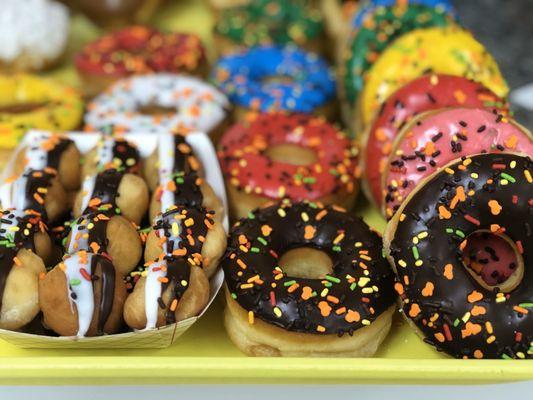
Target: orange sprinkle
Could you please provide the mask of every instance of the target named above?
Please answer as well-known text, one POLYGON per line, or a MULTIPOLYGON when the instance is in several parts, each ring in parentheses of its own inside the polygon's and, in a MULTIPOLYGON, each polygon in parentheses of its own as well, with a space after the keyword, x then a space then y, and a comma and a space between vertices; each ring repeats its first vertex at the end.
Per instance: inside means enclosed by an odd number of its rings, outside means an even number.
POLYGON ((421 293, 425 297, 429 297, 433 295, 434 288, 434 284, 431 282, 427 282, 421 293))
POLYGON ((444 272, 443 274, 448 280, 452 280, 453 278, 453 265, 451 264, 447 264, 444 268, 444 272))
POLYGON ((410 306, 409 315, 412 318, 416 318, 414 317, 418 316, 421 311, 421 310, 418 304, 414 303, 410 306))
POLYGON ((322 317, 326 317, 330 315, 332 309, 330 305, 325 301, 320 301, 318 304, 318 306, 321 312, 322 317))
POLYGON ((473 303, 479 301, 483 299, 483 294, 475 290, 474 289, 467 297, 467 299, 469 303, 473 303))
POLYGON ((263 225, 261 228, 262 235, 265 236, 269 236, 272 231, 272 228, 268 225, 263 225))
POLYGON ((470 322, 467 322, 464 329, 461 330, 462 339, 473 335, 476 335, 481 332, 482 328, 481 325, 470 322))
POLYGON ((488 205, 492 214, 495 215, 499 215, 502 209, 502 207, 498 202, 497 200, 490 200, 488 203, 488 205))
POLYGON ((302 293, 301 296, 303 300, 307 300, 311 297, 313 292, 312 288, 308 286, 304 286, 302 289, 302 293))
POLYGON ((170 311, 174 312, 176 309, 178 304, 178 300, 177 299, 173 299, 173 300, 169 308, 170 310, 170 311))
POLYGON ((452 215, 451 213, 445 206, 441 205, 440 205, 438 209, 440 219, 450 219, 452 215))
POLYGON ((360 315, 357 311, 353 310, 348 310, 348 311, 345 316, 345 320, 350 323, 354 322, 358 322, 360 319, 360 315))
POLYGON ((305 228, 304 239, 309 240, 310 240, 315 236, 316 230, 313 226, 310 225, 306 225, 305 228))

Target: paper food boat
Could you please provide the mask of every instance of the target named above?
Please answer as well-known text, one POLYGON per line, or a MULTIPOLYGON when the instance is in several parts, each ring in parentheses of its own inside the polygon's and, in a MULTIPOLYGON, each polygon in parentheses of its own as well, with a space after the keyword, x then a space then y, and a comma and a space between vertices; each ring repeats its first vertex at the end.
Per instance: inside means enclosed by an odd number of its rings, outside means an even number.
MULTIPOLYGON (((210 280, 210 297, 207 305, 198 316, 159 328, 148 330, 136 331, 93 337, 66 337, 46 336, 0 329, 0 338, 22 348, 65 349, 70 348, 86 349, 91 348, 107 349, 120 348, 164 348, 170 346, 198 320, 209 308, 222 286, 224 279, 224 272, 220 269, 210 280)), ((222 202, 225 210, 224 227, 227 233, 229 226, 227 200, 223 178, 213 145, 207 135, 201 132, 189 133, 186 139, 200 161, 205 167, 205 179, 211 186, 222 202)), ((123 134, 124 138, 137 145, 142 158, 148 157, 155 149, 157 145, 157 135, 139 133, 123 134)), ((68 133, 65 135, 73 140, 82 154, 89 152, 97 143, 102 135, 98 133, 68 133)), ((11 175, 14 161, 17 155, 25 145, 34 142, 36 137, 46 132, 34 130, 27 133, 12 155, 0 177, 2 181, 11 175)))

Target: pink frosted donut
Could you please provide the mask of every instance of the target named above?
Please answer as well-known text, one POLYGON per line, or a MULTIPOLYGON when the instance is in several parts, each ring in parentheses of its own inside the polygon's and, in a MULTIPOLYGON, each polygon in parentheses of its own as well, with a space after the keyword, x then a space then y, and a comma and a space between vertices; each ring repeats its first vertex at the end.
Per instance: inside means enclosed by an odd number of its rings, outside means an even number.
POLYGON ((453 160, 465 156, 486 152, 508 152, 521 153, 529 155, 533 154, 533 143, 529 131, 503 116, 483 109, 454 108, 437 111, 432 111, 420 115, 404 127, 395 141, 388 162, 388 166, 385 170, 382 179, 382 188, 386 194, 382 205, 386 218, 391 218, 401 204, 418 183, 441 167, 453 160))

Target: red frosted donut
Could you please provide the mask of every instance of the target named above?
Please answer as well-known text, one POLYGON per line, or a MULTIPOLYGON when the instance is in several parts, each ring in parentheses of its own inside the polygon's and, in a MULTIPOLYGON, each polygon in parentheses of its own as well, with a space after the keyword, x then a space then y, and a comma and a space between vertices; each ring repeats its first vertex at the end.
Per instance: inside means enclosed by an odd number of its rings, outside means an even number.
POLYGON ((154 72, 188 73, 203 76, 206 72, 206 57, 205 50, 198 36, 193 34, 175 33, 163 33, 151 28, 142 26, 132 26, 104 36, 86 45, 80 53, 76 55, 75 62, 76 68, 83 78, 91 93, 97 93, 115 80, 134 74, 154 72))
POLYGON ((424 178, 453 160, 465 156, 487 152, 502 152, 507 151, 528 155, 533 154, 533 142, 529 131, 503 116, 483 109, 454 108, 445 110, 431 111, 420 115, 409 123, 401 130, 393 144, 387 167, 382 177, 382 187, 386 195, 384 200, 385 216, 390 219, 408 195, 424 178))
POLYGON ((407 84, 391 95, 383 105, 368 134, 364 154, 365 162, 364 181, 367 194, 378 204, 382 202, 381 181, 381 176, 385 168, 387 159, 390 153, 393 141, 402 127, 417 114, 430 110, 449 107, 462 107, 496 109, 505 114, 508 109, 508 104, 499 98, 491 91, 478 83, 462 77, 432 74, 420 77, 407 84))
POLYGON ((338 204, 349 207, 353 204, 357 190, 356 180, 359 176, 358 151, 353 142, 340 131, 322 118, 301 114, 272 113, 260 115, 250 122, 242 122, 235 125, 226 132, 220 142, 219 158, 226 177, 230 200, 234 209, 234 216, 244 217, 253 209, 271 200, 289 198, 296 201, 307 200, 338 204))

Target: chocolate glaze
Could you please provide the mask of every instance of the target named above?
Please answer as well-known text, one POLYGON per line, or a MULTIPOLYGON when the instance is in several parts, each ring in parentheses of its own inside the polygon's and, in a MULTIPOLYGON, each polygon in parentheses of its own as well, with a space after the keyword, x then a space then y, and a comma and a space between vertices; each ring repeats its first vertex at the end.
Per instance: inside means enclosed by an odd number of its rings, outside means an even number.
POLYGON ((132 144, 126 140, 121 138, 115 138, 112 152, 114 161, 120 160, 120 170, 126 173, 138 174, 140 169, 140 155, 137 147, 132 144))
MULTIPOLYGON (((99 199, 100 202, 96 208, 104 208, 113 211, 117 208, 116 204, 116 200, 119 195, 118 190, 120 184, 124 175, 124 172, 114 169, 107 169, 97 174, 91 199, 99 199)), ((85 212, 90 211, 91 206, 89 206, 85 212)))
POLYGON ((93 287, 97 282, 101 281, 101 296, 99 306, 99 315, 97 327, 97 331, 99 335, 104 334, 104 327, 111 313, 114 300, 116 271, 111 261, 108 257, 101 255, 93 255, 91 258, 91 273, 93 281, 93 287), (94 280, 99 277, 96 274, 98 269, 100 271, 101 279, 94 280))
POLYGON ((249 218, 240 220, 231 231, 226 255, 222 263, 225 273, 225 280, 232 297, 246 310, 253 312, 255 316, 266 322, 290 331, 307 333, 350 334, 373 321, 393 304, 396 298, 393 288, 393 273, 382 255, 382 242, 380 236, 372 230, 359 218, 330 206, 324 207, 317 204, 304 202, 292 204, 285 202, 265 208, 255 210, 249 218), (279 258, 290 249, 308 247, 320 250, 329 255, 333 263, 333 272, 322 279, 298 278, 285 275, 278 267, 279 258))
POLYGON ((56 177, 56 170, 44 170, 46 171, 38 170, 31 170, 24 172, 20 179, 26 179, 25 192, 25 199, 23 207, 23 211, 27 210, 31 210, 40 214, 43 219, 46 220, 47 216, 45 205, 45 194, 39 193, 44 189, 50 187, 52 183, 52 179, 56 177))
POLYGON ((433 175, 431 179, 415 193, 399 212, 403 212, 404 220, 399 222, 391 243, 390 254, 396 265, 399 282, 396 287, 404 302, 403 309, 425 336, 425 341, 457 358, 531 358, 529 351, 533 337, 533 315, 530 311, 532 298, 531 291, 533 275, 531 253, 533 218, 533 163, 530 158, 509 154, 480 154, 459 160, 449 167, 433 175), (463 266, 460 245, 471 233, 486 230, 507 235, 522 252, 525 269, 522 281, 515 289, 506 294, 499 293, 499 287, 489 290, 481 286, 463 266), (439 217, 440 213, 450 218, 439 217))
MULTIPOLYGON (((65 151, 71 144, 74 145, 74 143, 72 140, 65 137, 57 137, 57 141, 51 149, 43 151, 41 156, 44 161, 46 161, 46 165, 54 170, 58 170, 61 159, 61 157, 65 151)), ((42 145, 39 141, 36 145, 29 145, 32 150, 40 150, 42 145)), ((45 136, 45 141, 47 138, 45 136)))

